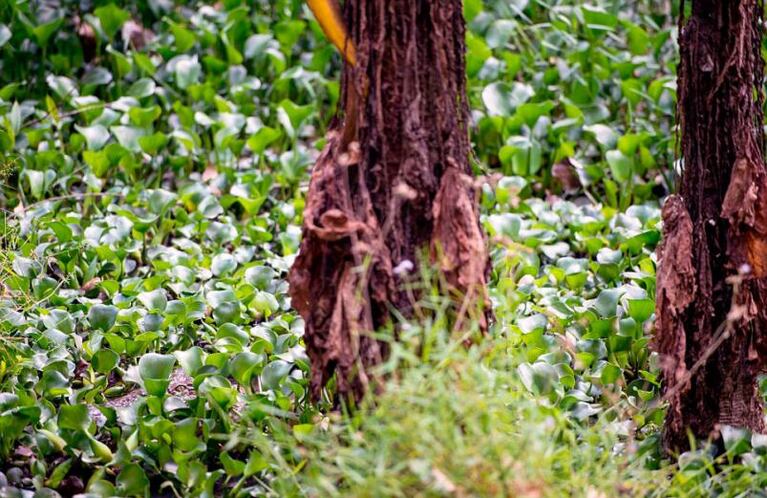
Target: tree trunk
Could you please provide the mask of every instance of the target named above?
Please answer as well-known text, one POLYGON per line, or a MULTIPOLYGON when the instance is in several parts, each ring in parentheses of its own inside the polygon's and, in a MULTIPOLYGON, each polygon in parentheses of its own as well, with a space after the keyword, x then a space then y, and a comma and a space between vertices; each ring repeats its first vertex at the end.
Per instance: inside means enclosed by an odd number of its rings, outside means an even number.
POLYGON ((345 69, 342 88, 343 109, 328 135, 328 143, 314 168, 305 207, 302 247, 290 275, 292 303, 306 321, 305 341, 312 364, 312 394, 316 398, 335 372, 337 395, 357 398, 377 382, 370 370, 386 358, 387 345, 370 334, 391 321, 393 308, 407 317, 413 311, 413 294, 402 290, 409 268, 416 269, 423 251, 444 276, 450 292, 464 300, 465 307, 456 306, 456 320, 487 325, 484 312, 487 257, 485 241, 480 228, 474 183, 469 162, 468 108, 465 77, 465 30, 461 0, 346 0, 344 16, 356 49, 356 65, 345 69))
POLYGON ((763 372, 767 355, 767 201, 767 176, 764 163, 763 98, 762 88, 764 64, 761 53, 763 7, 761 0, 693 0, 691 18, 680 21, 680 62, 678 79, 681 150, 684 164, 679 195, 670 197, 663 208, 664 240, 659 250, 660 265, 657 276, 657 315, 656 348, 661 354, 668 411, 662 440, 667 451, 682 451, 689 447, 688 432, 698 438, 716 437, 719 427, 726 424, 761 431, 765 430, 762 401, 757 390, 757 375, 763 372))

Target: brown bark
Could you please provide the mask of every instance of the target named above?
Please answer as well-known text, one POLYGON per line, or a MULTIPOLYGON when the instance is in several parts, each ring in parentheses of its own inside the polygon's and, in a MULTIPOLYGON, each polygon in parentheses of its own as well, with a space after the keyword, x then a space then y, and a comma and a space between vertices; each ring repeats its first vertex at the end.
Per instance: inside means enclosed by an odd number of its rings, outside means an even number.
POLYGON ((435 267, 443 272, 451 293, 466 300, 471 318, 486 327, 486 317, 480 309, 485 301, 486 246, 479 224, 475 189, 469 162, 468 109, 465 78, 465 31, 461 0, 346 0, 345 19, 356 47, 357 65, 344 69, 342 114, 328 134, 328 144, 314 168, 305 207, 303 237, 300 253, 290 274, 292 302, 306 321, 305 341, 312 364, 312 394, 316 398, 335 372, 339 397, 357 397, 378 382, 370 371, 387 357, 387 345, 369 334, 390 322, 393 308, 407 317, 412 311, 412 295, 403 290, 404 273, 393 270, 411 264, 416 268, 423 250, 427 250, 435 267))
POLYGON ((764 65, 761 52, 763 6, 761 0, 693 0, 691 18, 680 21, 680 62, 678 79, 681 150, 684 163, 679 196, 668 198, 663 210, 664 240, 659 251, 660 264, 657 276, 657 317, 655 346, 661 354, 668 410, 662 439, 667 451, 680 451, 689 447, 688 432, 698 438, 716 437, 719 426, 727 424, 764 432, 763 407, 757 388, 757 375, 765 370, 767 355, 767 229, 767 174, 764 163, 763 100, 762 84, 764 65))

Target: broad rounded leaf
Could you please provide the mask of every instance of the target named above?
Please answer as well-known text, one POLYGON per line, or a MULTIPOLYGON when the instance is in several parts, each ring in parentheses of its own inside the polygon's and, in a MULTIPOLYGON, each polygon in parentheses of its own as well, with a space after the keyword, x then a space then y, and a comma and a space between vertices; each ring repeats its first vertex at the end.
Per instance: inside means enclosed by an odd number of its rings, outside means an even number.
POLYGON ((75 128, 78 132, 85 137, 88 149, 90 150, 97 151, 101 149, 106 143, 109 140, 110 136, 109 132, 106 127, 97 124, 92 126, 86 127, 75 126, 75 128))
POLYGON ((147 97, 154 94, 156 87, 154 80, 150 78, 141 78, 132 84, 128 90, 127 95, 137 98, 142 98, 147 97))
POLYGON ((91 421, 88 412, 87 406, 83 404, 77 405, 64 405, 59 408, 57 420, 57 424, 60 429, 77 430, 75 431, 86 430, 90 424, 91 421))
POLYGON ((174 356, 154 353, 146 353, 139 361, 139 374, 144 384, 144 387, 148 394, 156 396, 163 396, 167 389, 169 382, 176 360, 174 356))
POLYGON ((180 88, 185 89, 199 81, 202 73, 202 68, 196 57, 184 57, 175 62, 175 71, 176 83, 180 88))
POLYGON ((113 370, 117 365, 119 361, 119 355, 110 349, 100 349, 93 357, 91 361, 94 370, 99 373, 107 373, 113 370))
POLYGON ((275 360, 267 365, 263 370, 261 377, 263 386, 267 389, 275 390, 278 389, 281 382, 290 372, 292 368, 291 364, 283 360, 275 360))
POLYGON ((143 496, 148 493, 149 481, 143 469, 138 464, 132 463, 123 466, 116 480, 117 486, 120 496, 143 496))
POLYGON ((622 183, 627 181, 631 178, 633 171, 633 160, 618 150, 611 150, 606 153, 606 158, 612 173, 615 180, 622 183))
POLYGON ((482 91, 482 100, 490 115, 505 116, 511 116, 518 106, 528 101, 534 94, 532 87, 522 83, 516 82, 510 85, 504 82, 497 82, 489 85, 482 91))
POLYGON ((118 311, 116 307, 109 305, 97 304, 92 306, 88 313, 88 320, 92 327, 104 331, 108 331, 114 325, 118 311))
POLYGON ((154 312, 163 312, 167 305, 167 297, 165 291, 162 289, 156 289, 148 292, 143 292, 138 295, 138 299, 147 310, 154 312))
POLYGON ((254 266, 247 269, 245 273, 245 280, 250 284, 260 290, 266 290, 271 284, 276 274, 274 270, 267 266, 254 266))

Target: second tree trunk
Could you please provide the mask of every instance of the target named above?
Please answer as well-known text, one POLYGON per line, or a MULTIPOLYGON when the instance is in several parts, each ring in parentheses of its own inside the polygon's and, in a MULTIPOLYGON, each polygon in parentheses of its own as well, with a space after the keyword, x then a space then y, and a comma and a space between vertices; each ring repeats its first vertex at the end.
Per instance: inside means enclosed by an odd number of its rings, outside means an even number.
POLYGON ((698 438, 712 437, 723 424, 764 431, 763 406, 757 388, 757 376, 764 370, 767 347, 767 181, 764 162, 763 101, 763 62, 761 52, 762 26, 762 3, 756 0, 693 0, 691 17, 680 24, 679 108, 681 121, 683 169, 680 193, 668 199, 663 210, 664 233, 657 279, 657 321, 656 346, 661 354, 666 398, 670 402, 663 435, 665 449, 675 451, 688 448, 688 431, 698 438))

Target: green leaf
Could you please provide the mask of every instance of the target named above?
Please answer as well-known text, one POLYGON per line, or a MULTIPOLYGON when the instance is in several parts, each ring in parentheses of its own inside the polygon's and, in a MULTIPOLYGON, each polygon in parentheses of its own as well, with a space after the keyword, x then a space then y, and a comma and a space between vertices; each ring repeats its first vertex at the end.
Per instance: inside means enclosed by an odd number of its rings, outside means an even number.
POLYGON ((250 454, 248 461, 244 470, 245 477, 249 477, 258 473, 264 470, 268 467, 268 463, 264 456, 258 451, 254 449, 250 454))
POLYGON ((153 122, 159 118, 162 113, 161 109, 157 106, 152 106, 148 108, 133 107, 129 111, 129 116, 132 123, 140 127, 149 127, 153 122))
POLYGON ((466 62, 467 72, 470 78, 476 76, 482 68, 487 60, 492 56, 492 51, 487 45, 482 37, 475 35, 469 30, 466 34, 466 41, 467 49, 466 62))
POLYGON ((145 389, 148 394, 156 396, 164 396, 169 384, 169 380, 172 373, 176 360, 174 356, 154 353, 146 353, 139 361, 138 367, 140 376, 144 384, 145 389))
POLYGON ((653 300, 649 299, 629 299, 626 301, 629 315, 639 323, 643 323, 655 312, 655 304, 653 300))
POLYGON ((65 429, 79 431, 86 431, 91 422, 88 412, 87 406, 83 404, 79 404, 77 405, 64 405, 59 408, 57 420, 57 424, 60 429, 65 429))
POLYGON ((44 23, 33 28, 33 33, 39 46, 46 47, 50 39, 53 35, 62 25, 64 21, 64 18, 59 18, 54 20, 44 23))
POLYGON ((185 351, 178 351, 174 352, 174 355, 187 375, 193 376, 203 367, 203 356, 204 354, 202 349, 196 346, 195 346, 185 351))
POLYGON ((20 256, 16 256, 13 260, 12 267, 15 273, 19 276, 30 279, 34 278, 44 270, 41 263, 33 259, 20 256))
POLYGON ((262 154, 267 147, 279 139, 282 135, 282 131, 266 126, 264 126, 258 130, 255 134, 248 139, 247 144, 250 149, 256 154, 262 154))
POLYGON ((168 137, 163 133, 158 131, 151 135, 142 136, 138 138, 138 142, 141 149, 148 154, 152 155, 156 154, 168 144, 168 137))
POLYGON ((517 108, 515 115, 518 118, 524 123, 531 127, 535 126, 539 119, 544 116, 548 116, 555 106, 554 102, 548 101, 538 102, 532 103, 530 102, 522 104, 517 108))
POLYGON ((47 329, 54 329, 59 330, 67 334, 72 334, 75 330, 75 322, 70 313, 64 310, 58 309, 52 309, 48 314, 43 316, 42 319, 44 324, 47 329))
POLYGON ((46 80, 49 87, 61 98, 65 100, 68 100, 79 95, 76 84, 71 79, 64 76, 59 76, 47 75, 46 80))
POLYGON ((729 458, 733 458, 749 451, 751 444, 751 439, 752 435, 749 430, 728 425, 723 425, 721 428, 722 439, 729 458))
POLYGON ((198 61, 197 56, 192 57, 182 56, 176 61, 174 73, 176 79, 176 83, 181 89, 185 89, 198 82, 202 74, 202 68, 198 61))
POLYGON ((225 253, 214 256, 211 264, 211 270, 215 276, 223 276, 232 273, 237 267, 237 262, 231 254, 225 253))
POLYGON ((160 313, 164 311, 167 305, 167 297, 165 291, 162 289, 155 289, 155 290, 139 293, 138 298, 139 302, 150 312, 158 312, 160 313))
POLYGON ((56 173, 51 170, 42 171, 26 169, 23 172, 24 177, 28 179, 30 191, 33 197, 41 200, 56 177, 56 173))
POLYGON ((95 67, 86 72, 85 74, 81 79, 81 85, 104 85, 112 82, 113 78, 112 74, 104 68, 100 67, 95 67))
POLYGON ((129 126, 111 126, 111 131, 115 136, 119 144, 130 151, 134 152, 138 152, 141 150, 139 142, 139 138, 146 135, 146 132, 141 128, 129 126))
POLYGON ((118 311, 116 307, 110 305, 96 304, 91 307, 88 313, 88 318, 89 322, 93 328, 104 331, 105 332, 110 330, 115 323, 118 311))
POLYGON ((113 3, 100 7, 94 10, 94 14, 99 20, 104 34, 110 39, 114 38, 115 35, 127 20, 130 19, 130 14, 113 3))
POLYGON ((182 53, 186 52, 193 47, 196 42, 196 38, 194 34, 183 26, 172 21, 168 21, 172 33, 174 38, 174 43, 178 52, 182 53))
POLYGON ((298 441, 304 441, 311 435, 315 428, 314 424, 297 424, 292 427, 294 436, 298 441))
POLYGON ((221 462, 227 475, 231 477, 237 477, 243 473, 246 465, 245 462, 233 459, 228 453, 225 452, 221 454, 220 459, 221 462))
POLYGON ((614 179, 621 183, 627 182, 632 177, 633 169, 633 159, 626 156, 618 150, 611 150, 606 153, 606 158, 614 179))
POLYGON ((68 458, 61 463, 56 466, 45 483, 47 487, 54 488, 58 488, 61 482, 67 475, 72 466, 73 462, 73 458, 68 458))
POLYGON ((205 378, 200 385, 199 390, 200 394, 210 398, 223 409, 228 410, 232 407, 236 400, 237 395, 235 390, 227 379, 219 375, 214 375, 205 378))
POLYGON ((642 55, 646 53, 650 47, 650 37, 647 32, 641 27, 633 23, 624 20, 624 24, 627 28, 627 44, 630 51, 633 55, 642 55))
POLYGON ((143 469, 138 464, 132 463, 123 466, 119 474, 116 479, 117 488, 119 492, 120 496, 144 496, 148 495, 149 481, 143 469))
POLYGON ((198 423, 197 419, 193 418, 187 418, 176 423, 173 429, 173 444, 176 449, 183 451, 192 451, 197 449, 201 444, 204 449, 204 444, 197 435, 198 423))
POLYGON ((301 125, 314 111, 314 105, 298 105, 287 99, 280 102, 278 109, 278 118, 290 136, 295 137, 298 130, 301 125))
POLYGON ((8 26, 4 24, 0 24, 0 49, 4 45, 10 40, 12 36, 12 32, 8 26))
POLYGON ((85 162, 91 169, 94 175, 99 178, 104 178, 109 171, 112 165, 107 153, 104 151, 97 151, 87 150, 83 152, 83 159, 85 162))
POLYGON ((606 289, 601 291, 595 302, 595 307, 601 316, 607 318, 617 316, 617 307, 619 299, 623 295, 624 290, 620 288, 614 289, 606 289))
POLYGON ((482 12, 483 8, 483 4, 482 0, 465 0, 463 6, 464 14, 466 21, 470 21, 474 19, 478 14, 482 12))
POLYGON ((292 368, 291 364, 283 360, 275 360, 267 365, 263 370, 261 377, 262 384, 266 389, 277 390, 279 387, 282 381, 290 372, 292 368))
POLYGON ((110 462, 113 458, 113 454, 110 449, 107 445, 99 441, 94 437, 89 437, 90 441, 91 449, 96 457, 102 462, 106 463, 110 462))
POLYGON ((518 106, 528 101, 534 94, 532 87, 526 84, 514 82, 511 86, 504 82, 496 82, 485 87, 482 93, 482 100, 490 115, 497 116, 509 116, 513 115, 518 106))
POLYGON ((245 273, 245 280, 259 290, 266 290, 271 284, 276 275, 275 271, 271 268, 267 266, 254 266, 247 269, 245 273))
POLYGON ((126 95, 132 96, 137 98, 141 98, 148 97, 154 94, 156 89, 156 85, 154 81, 150 78, 141 78, 132 84, 128 90, 126 95))
POLYGON ((615 383, 621 375, 622 371, 618 366, 607 363, 602 369, 600 377, 600 380, 603 385, 611 385, 615 383))
POLYGON ((629 157, 633 156, 636 152, 642 141, 642 135, 636 134, 628 134, 619 138, 617 145, 619 150, 625 155, 629 157))
POLYGON ((215 197, 211 195, 204 198, 200 203, 197 210, 206 218, 210 219, 214 219, 221 215, 224 211, 219 201, 215 197))
POLYGON ((543 362, 537 362, 533 364, 523 363, 518 368, 518 373, 523 384, 528 391, 538 394, 544 394, 551 391, 559 376, 555 368, 550 364, 543 362))
POLYGON ((274 24, 273 31, 277 39, 283 47, 292 47, 296 45, 306 26, 305 21, 299 20, 284 20, 274 24))
POLYGON ((506 44, 517 29, 518 24, 514 21, 506 19, 500 19, 493 22, 488 30, 486 37, 487 45, 491 48, 499 48, 505 46, 506 44))
POLYGON ((548 324, 548 320, 545 315, 541 314, 536 314, 528 317, 523 318, 518 321, 518 325, 521 331, 526 334, 529 334, 537 332, 543 332, 548 324))
POLYGON ((222 32, 221 36, 221 40, 225 48, 228 63, 231 65, 240 65, 243 61, 243 56, 231 42, 226 34, 222 32))
POLYGON ((580 8, 587 27, 590 29, 597 31, 612 31, 617 25, 618 21, 618 17, 606 11, 600 7, 588 5, 585 5, 580 8))
POLYGON ((113 351, 108 349, 100 349, 93 357, 91 361, 94 370, 99 373, 109 373, 116 367, 119 361, 119 355, 113 351))
POLYGON ((76 130, 85 137, 88 149, 94 151, 100 150, 106 143, 110 137, 109 131, 103 126, 99 124, 87 127, 82 127, 75 125, 76 130))
POLYGON ((618 141, 619 135, 610 127, 603 124, 596 124, 589 126, 584 126, 583 130, 593 134, 600 145, 606 149, 611 149, 615 147, 618 141))
POLYGON ((146 54, 139 52, 135 52, 133 55, 134 62, 144 73, 150 75, 154 75, 156 71, 155 65, 151 58, 146 54))
POLYGON ((269 317, 279 309, 279 304, 273 294, 259 290, 255 294, 253 301, 251 305, 254 309, 263 315, 269 317))
POLYGON ((231 323, 224 323, 219 329, 217 334, 217 338, 232 338, 243 345, 246 345, 249 341, 249 336, 247 332, 246 332, 236 325, 231 323))
POLYGON ((265 356, 246 351, 235 355, 230 362, 229 367, 231 374, 238 383, 245 386, 249 384, 252 377, 258 368, 262 365, 265 360, 265 356))

